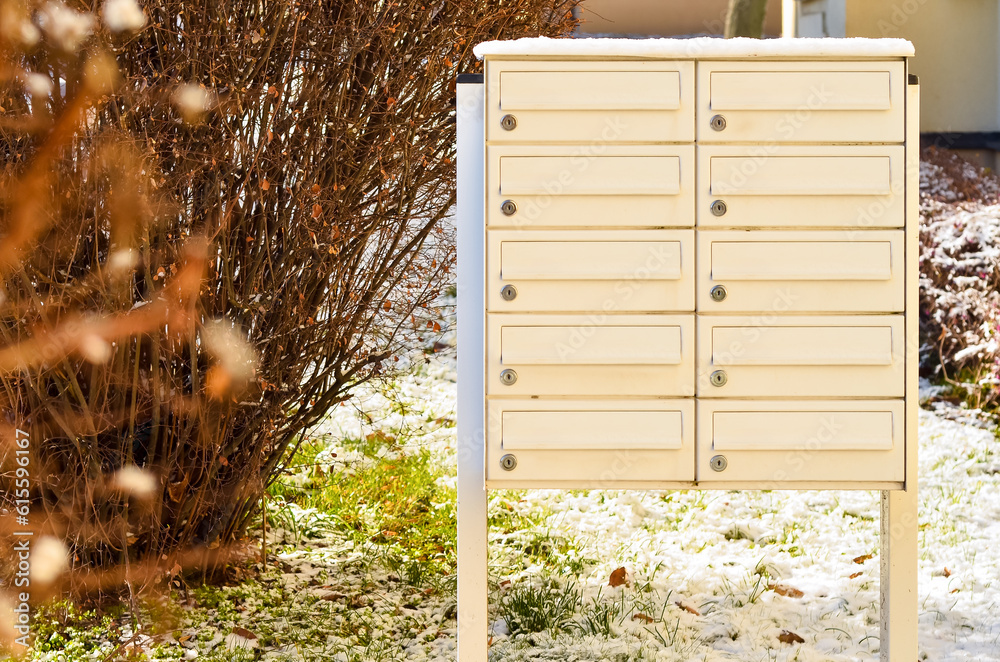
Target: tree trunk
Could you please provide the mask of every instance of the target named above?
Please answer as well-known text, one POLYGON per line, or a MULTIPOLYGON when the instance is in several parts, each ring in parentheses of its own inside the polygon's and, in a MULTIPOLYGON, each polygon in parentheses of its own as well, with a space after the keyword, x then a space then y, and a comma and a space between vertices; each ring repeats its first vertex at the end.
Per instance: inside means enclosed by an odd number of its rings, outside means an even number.
POLYGON ((763 28, 766 10, 767 0, 730 0, 725 29, 725 38, 744 37, 761 38, 763 34, 763 28))

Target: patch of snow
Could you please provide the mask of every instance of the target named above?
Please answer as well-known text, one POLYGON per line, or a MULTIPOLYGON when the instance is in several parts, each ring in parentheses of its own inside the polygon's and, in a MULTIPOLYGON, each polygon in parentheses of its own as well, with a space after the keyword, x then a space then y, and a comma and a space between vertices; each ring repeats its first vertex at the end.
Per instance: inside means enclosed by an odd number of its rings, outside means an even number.
MULTIPOLYGON (((491 492, 491 513, 508 512, 524 525, 509 533, 490 529, 491 572, 496 581, 541 582, 545 576, 576 584, 584 594, 574 619, 584 619, 587 604, 621 602, 637 613, 653 607, 655 623, 632 619, 627 611, 609 637, 572 633, 513 635, 492 601, 490 661, 569 660, 727 661, 752 659, 805 660, 832 662, 873 658, 878 650, 879 493, 863 491, 684 491, 668 492, 527 490, 491 492), (567 550, 543 566, 535 559, 527 562, 522 550, 540 539, 567 550), (632 579, 632 587, 608 588, 610 572, 624 565, 632 579), (802 590, 801 598, 787 597, 767 588, 772 583, 802 590), (776 639, 784 631, 797 633, 806 643, 787 646, 776 639)), ((995 570, 1000 563, 1000 450, 992 433, 920 411, 920 652, 936 662, 1000 660, 1000 579, 995 570)), ((350 407, 341 407, 327 425, 341 433, 360 434, 374 426, 408 425, 428 447, 454 462, 454 429, 426 425, 429 417, 454 417, 454 368, 433 362, 423 371, 401 380, 391 392, 373 389, 350 407)), ((400 642, 406 660, 454 659, 455 626, 452 618, 434 643, 400 642)), ((443 604, 438 598, 399 612, 441 619, 443 604)), ((330 556, 327 567, 347 569, 342 551, 330 556)), ((389 584, 384 597, 395 603, 403 584, 389 584)), ((936 389, 924 381, 925 394, 936 389)))
POLYGON ((538 37, 504 41, 489 41, 478 44, 473 51, 479 59, 487 56, 616 57, 651 57, 708 59, 716 58, 769 57, 903 57, 915 55, 912 43, 902 39, 839 38, 786 38, 766 39, 698 37, 687 39, 656 38, 645 39, 568 38, 560 39, 538 37))

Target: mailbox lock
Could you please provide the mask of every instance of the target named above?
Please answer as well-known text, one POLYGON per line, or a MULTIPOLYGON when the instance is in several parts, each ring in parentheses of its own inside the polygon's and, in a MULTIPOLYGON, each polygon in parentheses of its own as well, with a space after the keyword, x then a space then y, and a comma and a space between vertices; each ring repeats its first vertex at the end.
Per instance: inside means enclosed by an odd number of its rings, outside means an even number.
POLYGON ((727 122, 724 116, 720 115, 716 115, 711 118, 710 123, 711 127, 716 131, 722 131, 727 127, 727 122))
POLYGON ((727 383, 728 379, 726 372, 723 370, 717 370, 712 372, 710 376, 710 381, 713 386, 718 387, 722 387, 727 383))
MULTIPOLYGON (((721 472, 725 470, 728 466, 728 462, 725 456, 721 455, 717 455, 712 457, 710 461, 710 465, 713 470, 717 472, 721 472)), ((512 457, 510 456, 504 456, 507 457, 512 457)))
POLYGON ((503 129, 507 131, 511 131, 515 129, 517 125, 517 121, 515 116, 510 114, 505 114, 501 119, 501 125, 503 129))
POLYGON ((726 214, 727 210, 727 205, 723 200, 717 200, 712 203, 711 208, 713 215, 720 217, 726 214))
POLYGON ((515 469, 517 465, 517 461, 515 456, 511 454, 507 454, 501 457, 500 462, 501 467, 506 471, 511 471, 515 469))
POLYGON ((500 293, 502 298, 506 301, 510 301, 514 300, 517 296, 517 290, 515 286, 508 284, 502 288, 500 293))
POLYGON ((500 374, 500 381, 505 385, 512 385, 516 383, 517 379, 517 374, 514 370, 510 369, 504 369, 500 374))
POLYGON ((726 288, 722 285, 717 285, 710 289, 710 296, 713 301, 717 302, 721 302, 727 298, 727 292, 726 288))
POLYGON ((509 216, 514 215, 517 211, 517 207, 515 203, 510 200, 505 200, 501 205, 501 210, 504 215, 509 216))

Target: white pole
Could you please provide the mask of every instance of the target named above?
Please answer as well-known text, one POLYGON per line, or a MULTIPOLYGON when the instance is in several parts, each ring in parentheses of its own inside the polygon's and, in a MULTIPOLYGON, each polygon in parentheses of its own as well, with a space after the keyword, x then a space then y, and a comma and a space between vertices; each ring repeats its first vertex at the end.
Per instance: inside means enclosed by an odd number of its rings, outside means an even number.
POLYGON ((797 0, 782 0, 782 37, 797 37, 797 18, 798 4, 797 0))
POLYGON ((488 625, 487 542, 487 494, 485 488, 485 304, 484 300, 485 258, 485 142, 484 137, 485 109, 484 88, 481 77, 462 75, 456 85, 457 107, 457 324, 458 378, 457 424, 458 496, 458 660, 462 662, 486 662, 488 625))
MULTIPOLYGON (((918 403, 915 395, 918 389, 919 304, 917 283, 908 281, 906 289, 906 384, 905 443, 906 471, 905 490, 882 492, 880 551, 880 652, 881 662, 909 662, 918 656, 918 499, 918 403)), ((919 157, 919 85, 907 85, 906 142, 907 155, 905 253, 907 279, 918 279, 919 157)))

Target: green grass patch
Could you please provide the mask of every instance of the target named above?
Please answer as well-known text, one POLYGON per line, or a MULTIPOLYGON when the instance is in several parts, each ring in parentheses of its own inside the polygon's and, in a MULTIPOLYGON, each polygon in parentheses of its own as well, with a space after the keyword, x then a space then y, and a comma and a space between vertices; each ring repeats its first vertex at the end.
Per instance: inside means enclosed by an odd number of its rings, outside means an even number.
POLYGON ((149 646, 147 651, 137 650, 128 645, 137 639, 127 635, 136 633, 157 638, 164 634, 161 628, 167 628, 176 621, 176 614, 164 612, 164 606, 153 601, 141 601, 139 614, 130 614, 123 604, 101 605, 83 607, 69 600, 59 600, 39 606, 33 616, 34 643, 26 660, 55 660, 68 662, 79 660, 102 660, 109 659, 133 662, 180 659, 183 653, 180 649, 154 644, 149 646))
POLYGON ((310 537, 331 529, 362 547, 372 548, 388 569, 415 586, 437 586, 452 574, 456 559, 456 490, 439 480, 445 473, 427 449, 407 446, 390 434, 376 432, 360 440, 347 440, 344 444, 351 454, 351 460, 324 465, 316 461, 322 449, 319 445, 302 444, 291 464, 295 469, 294 479, 277 482, 268 490, 271 500, 268 506, 270 523, 310 537), (317 518, 324 526, 305 526, 283 511, 283 504, 318 510, 317 518))
POLYGON ((554 636, 569 626, 580 602, 581 595, 572 582, 563 584, 551 578, 542 578, 541 583, 535 583, 528 577, 500 589, 497 604, 498 613, 505 621, 511 635, 546 632, 554 636))

